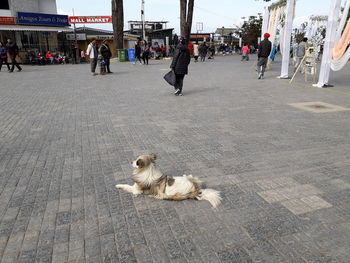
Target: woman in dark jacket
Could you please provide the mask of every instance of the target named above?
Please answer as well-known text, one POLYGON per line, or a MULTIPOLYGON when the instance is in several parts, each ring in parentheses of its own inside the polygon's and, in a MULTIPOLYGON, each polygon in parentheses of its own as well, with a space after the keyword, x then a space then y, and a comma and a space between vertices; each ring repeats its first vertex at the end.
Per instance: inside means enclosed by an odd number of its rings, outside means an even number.
POLYGON ((179 45, 176 47, 171 65, 171 69, 173 70, 176 75, 175 92, 174 94, 177 96, 182 96, 182 92, 184 76, 189 73, 188 72, 188 66, 190 63, 191 58, 189 49, 188 49, 187 45, 187 41, 184 37, 180 41, 179 45))

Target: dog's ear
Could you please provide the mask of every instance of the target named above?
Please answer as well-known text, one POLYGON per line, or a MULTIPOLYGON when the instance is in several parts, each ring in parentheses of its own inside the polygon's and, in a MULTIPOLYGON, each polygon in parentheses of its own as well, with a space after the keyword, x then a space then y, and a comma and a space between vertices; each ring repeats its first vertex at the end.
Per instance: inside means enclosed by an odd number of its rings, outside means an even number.
POLYGON ((145 162, 141 159, 139 159, 136 161, 136 165, 140 168, 143 168, 145 166, 145 162))
POLYGON ((150 155, 152 162, 153 162, 157 159, 157 155, 153 153, 151 154, 150 155))

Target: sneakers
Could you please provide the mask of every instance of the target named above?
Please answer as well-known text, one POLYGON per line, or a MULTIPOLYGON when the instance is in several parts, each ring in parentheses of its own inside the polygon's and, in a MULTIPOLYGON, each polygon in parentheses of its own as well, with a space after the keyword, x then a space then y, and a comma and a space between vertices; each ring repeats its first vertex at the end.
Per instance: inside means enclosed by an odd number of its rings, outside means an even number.
POLYGON ((259 79, 263 79, 263 73, 259 73, 258 78, 259 79))
POLYGON ((181 94, 181 90, 180 89, 176 89, 174 93, 174 95, 179 96, 177 95, 181 94))
POLYGON ((99 75, 97 73, 93 72, 92 74, 91 72, 92 76, 94 76, 99 75))
POLYGON ((180 91, 179 96, 183 96, 183 93, 181 92, 180 91))

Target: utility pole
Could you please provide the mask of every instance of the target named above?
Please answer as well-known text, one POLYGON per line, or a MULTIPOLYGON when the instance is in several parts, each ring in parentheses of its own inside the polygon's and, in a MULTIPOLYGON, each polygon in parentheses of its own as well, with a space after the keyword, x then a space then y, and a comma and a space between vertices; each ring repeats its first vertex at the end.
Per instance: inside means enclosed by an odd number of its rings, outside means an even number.
MULTIPOLYGON (((76 27, 75 23, 73 23, 74 29, 75 46, 75 54, 76 52, 75 56, 76 54, 75 64, 79 64, 80 62, 79 55, 79 51, 77 39, 76 27)), ((74 9, 73 7, 72 12, 73 10, 73 16, 75 16, 74 9)))
POLYGON ((142 0, 141 8, 141 12, 142 28, 143 40, 146 40, 145 25, 145 11, 144 13, 145 7, 145 0, 142 0))

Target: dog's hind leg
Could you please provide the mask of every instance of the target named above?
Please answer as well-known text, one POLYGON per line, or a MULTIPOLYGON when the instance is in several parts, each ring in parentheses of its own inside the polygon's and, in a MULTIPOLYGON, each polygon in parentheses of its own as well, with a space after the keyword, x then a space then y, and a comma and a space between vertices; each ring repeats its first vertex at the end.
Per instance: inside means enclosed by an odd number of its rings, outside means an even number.
POLYGON ((123 190, 127 192, 132 193, 135 195, 143 194, 142 193, 142 189, 141 191, 136 183, 132 186, 124 184, 119 184, 115 186, 115 187, 123 190))

